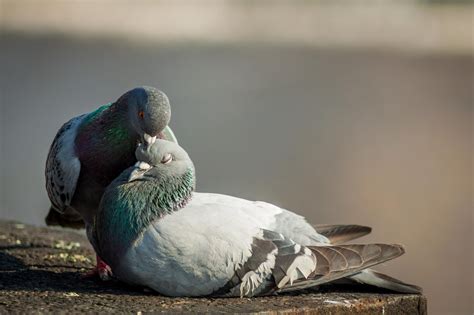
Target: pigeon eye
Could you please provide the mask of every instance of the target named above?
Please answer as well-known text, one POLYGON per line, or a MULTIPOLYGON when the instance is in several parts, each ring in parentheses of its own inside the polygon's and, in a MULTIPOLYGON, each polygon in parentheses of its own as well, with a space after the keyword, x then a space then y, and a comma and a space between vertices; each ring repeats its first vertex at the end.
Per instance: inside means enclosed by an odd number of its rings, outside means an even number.
POLYGON ((172 160, 172 155, 169 153, 167 154, 162 158, 161 163, 164 164, 169 164, 172 160))
POLYGON ((138 114, 138 115, 142 120, 144 117, 144 112, 143 111, 139 111, 138 114))

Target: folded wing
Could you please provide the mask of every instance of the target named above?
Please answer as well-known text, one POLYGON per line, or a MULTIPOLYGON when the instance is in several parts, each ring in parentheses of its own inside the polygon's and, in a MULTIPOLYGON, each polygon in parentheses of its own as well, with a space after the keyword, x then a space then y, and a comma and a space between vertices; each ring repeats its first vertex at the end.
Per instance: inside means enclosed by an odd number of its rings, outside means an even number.
POLYGON ((372 229, 370 227, 358 225, 315 225, 314 227, 317 232, 322 235, 329 239, 330 243, 334 245, 344 243, 354 239, 356 239, 366 235, 370 233, 372 229))
POLYGON ((232 279, 224 286, 212 294, 219 296, 244 296, 265 295, 280 292, 286 292, 308 288, 357 274, 365 269, 403 255, 404 251, 401 245, 381 244, 353 245, 317 246, 302 246, 283 236, 282 234, 267 230, 262 230, 262 234, 255 238, 252 247, 252 254, 247 260, 235 273, 232 279))

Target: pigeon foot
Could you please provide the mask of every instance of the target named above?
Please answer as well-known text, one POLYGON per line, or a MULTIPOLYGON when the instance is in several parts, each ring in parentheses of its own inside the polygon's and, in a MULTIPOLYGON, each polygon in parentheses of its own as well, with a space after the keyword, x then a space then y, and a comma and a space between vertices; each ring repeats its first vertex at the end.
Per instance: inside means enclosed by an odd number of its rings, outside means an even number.
POLYGON ((113 275, 111 268, 98 256, 96 256, 97 263, 95 268, 90 271, 89 271, 82 275, 81 274, 81 279, 94 278, 98 276, 102 281, 108 281, 112 279, 113 275))

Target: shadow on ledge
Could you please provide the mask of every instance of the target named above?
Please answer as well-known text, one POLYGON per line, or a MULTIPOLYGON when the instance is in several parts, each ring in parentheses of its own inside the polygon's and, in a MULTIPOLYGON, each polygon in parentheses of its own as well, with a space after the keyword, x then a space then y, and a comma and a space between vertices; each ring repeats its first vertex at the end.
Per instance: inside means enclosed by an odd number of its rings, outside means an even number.
POLYGON ((423 296, 398 294, 358 285, 330 285, 322 287, 318 290, 307 290, 302 292, 283 295, 248 299, 230 298, 224 299, 212 298, 169 298, 115 281, 103 282, 93 279, 81 279, 81 274, 94 267, 94 254, 85 237, 72 231, 30 226, 19 223, 0 221, 0 313, 26 313, 71 311, 76 312, 140 312, 223 312, 254 313, 283 312, 287 314, 312 313, 325 314, 421 314, 426 314, 426 300, 423 296))

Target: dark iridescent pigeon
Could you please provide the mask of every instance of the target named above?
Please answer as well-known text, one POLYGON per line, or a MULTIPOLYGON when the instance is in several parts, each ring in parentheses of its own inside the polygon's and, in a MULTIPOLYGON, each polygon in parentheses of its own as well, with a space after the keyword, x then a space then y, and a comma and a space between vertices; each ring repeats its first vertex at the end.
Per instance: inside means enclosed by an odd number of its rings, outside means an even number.
POLYGON ((398 291, 416 293, 421 292, 419 288, 378 273, 367 268, 400 256, 404 251, 400 245, 379 244, 347 245, 338 243, 369 233, 371 228, 356 226, 320 226, 321 235, 302 217, 294 213, 265 202, 254 202, 221 194, 194 193, 195 177, 193 164, 185 151, 176 144, 163 140, 158 140, 151 146, 139 145, 136 154, 138 161, 135 166, 126 170, 108 186, 104 194, 93 227, 92 242, 99 254, 113 268, 115 276, 128 283, 148 287, 162 294, 170 296, 234 296, 247 297, 280 293, 312 287, 344 278, 398 291))
MULTIPOLYGON (((115 102, 102 106, 93 112, 76 117, 64 124, 58 132, 51 146, 46 163, 46 188, 52 205, 46 221, 50 226, 54 224, 71 227, 82 227, 84 221, 87 228, 91 224, 106 186, 124 170, 136 162, 134 153, 139 142, 153 143, 158 138, 176 141, 171 129, 167 126, 170 120, 170 106, 168 98, 163 92, 151 87, 139 87, 125 93, 115 102)), ((98 258, 96 270, 102 278, 107 278, 111 270, 98 258)))

